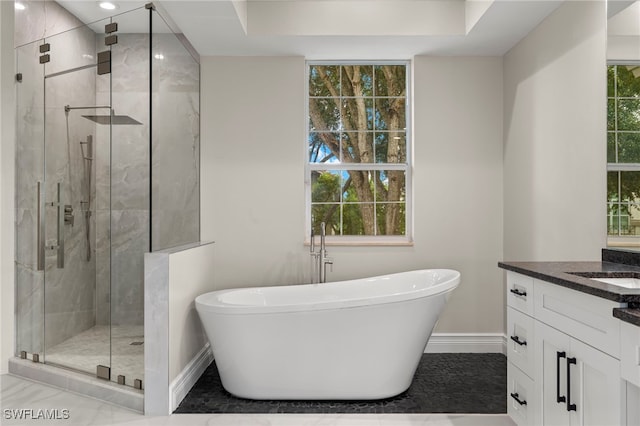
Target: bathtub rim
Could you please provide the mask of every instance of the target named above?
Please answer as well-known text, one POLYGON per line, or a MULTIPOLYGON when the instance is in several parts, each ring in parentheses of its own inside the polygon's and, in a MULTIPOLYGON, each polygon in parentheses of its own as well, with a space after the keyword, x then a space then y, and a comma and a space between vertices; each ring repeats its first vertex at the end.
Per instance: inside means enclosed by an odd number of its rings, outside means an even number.
POLYGON ((353 299, 272 305, 238 304, 226 303, 214 298, 232 292, 259 290, 267 290, 271 288, 281 288, 286 286, 243 287, 213 291, 197 296, 195 300, 196 308, 198 312, 221 315, 243 315, 281 313, 289 313, 313 311, 325 311, 339 309, 346 309, 409 301, 429 297, 434 297, 452 292, 460 284, 461 274, 458 270, 443 268, 413 270, 351 280, 347 280, 321 284, 299 284, 293 286, 300 287, 314 287, 332 285, 338 285, 352 281, 356 281, 389 277, 415 272, 432 271, 445 271, 455 273, 445 281, 407 292, 393 293, 353 299), (214 299, 212 303, 207 299, 214 299))

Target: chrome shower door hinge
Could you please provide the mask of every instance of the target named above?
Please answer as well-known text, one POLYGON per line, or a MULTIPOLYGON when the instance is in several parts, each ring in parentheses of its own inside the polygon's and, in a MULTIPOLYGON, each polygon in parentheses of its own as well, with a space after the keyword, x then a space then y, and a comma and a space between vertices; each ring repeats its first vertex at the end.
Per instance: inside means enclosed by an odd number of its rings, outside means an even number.
POLYGON ((106 24, 105 27, 105 32, 106 34, 110 34, 118 31, 118 23, 116 22, 111 22, 113 23, 106 24))
POLYGON ((111 73, 111 50, 107 50, 98 53, 97 58, 98 56, 97 67, 97 74, 100 75, 107 74, 111 73))
POLYGON ((108 380, 110 380, 110 367, 105 366, 101 365, 97 365, 96 370, 96 376, 101 379, 108 380))
POLYGON ((106 36, 104 41, 105 45, 106 46, 110 46, 118 43, 118 36, 115 34, 111 34, 113 35, 106 36))

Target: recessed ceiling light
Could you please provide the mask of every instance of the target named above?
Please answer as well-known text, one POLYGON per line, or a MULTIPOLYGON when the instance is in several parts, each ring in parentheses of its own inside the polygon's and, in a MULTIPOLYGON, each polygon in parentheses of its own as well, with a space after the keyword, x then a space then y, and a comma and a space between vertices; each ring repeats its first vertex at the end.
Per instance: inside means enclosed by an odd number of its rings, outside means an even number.
POLYGON ((14 6, 16 10, 25 10, 25 8, 26 8, 24 4, 20 2, 15 2, 14 6))
POLYGON ((114 3, 108 2, 104 1, 106 2, 100 2, 99 4, 100 8, 107 10, 113 10, 117 8, 117 7, 114 3))
POLYGON ((157 54, 156 55, 155 53, 154 58, 160 60, 164 59, 164 55, 159 53, 157 54))

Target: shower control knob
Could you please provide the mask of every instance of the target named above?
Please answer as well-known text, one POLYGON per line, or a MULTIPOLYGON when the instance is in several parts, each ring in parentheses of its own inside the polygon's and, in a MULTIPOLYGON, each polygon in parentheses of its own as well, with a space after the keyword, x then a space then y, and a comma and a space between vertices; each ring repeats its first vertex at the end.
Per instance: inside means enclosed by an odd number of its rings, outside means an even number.
POLYGON ((74 224, 74 220, 73 207, 70 205, 65 205, 64 208, 64 220, 65 224, 70 224, 72 227, 74 224))

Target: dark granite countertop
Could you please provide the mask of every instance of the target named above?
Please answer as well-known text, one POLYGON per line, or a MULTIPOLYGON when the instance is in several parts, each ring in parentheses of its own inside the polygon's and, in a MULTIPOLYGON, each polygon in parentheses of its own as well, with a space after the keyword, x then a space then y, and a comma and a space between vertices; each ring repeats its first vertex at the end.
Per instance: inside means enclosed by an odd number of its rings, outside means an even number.
POLYGON ((589 278, 604 278, 627 277, 640 278, 640 253, 616 250, 602 249, 602 261, 576 262, 499 262, 498 266, 503 269, 515 272, 599 297, 618 302, 628 304, 628 308, 615 308, 612 314, 622 320, 640 326, 640 289, 631 289, 604 283, 589 278))
POLYGON ((623 321, 633 324, 640 327, 640 309, 635 308, 614 308, 613 313, 614 317, 618 318, 623 321))
POLYGON ((637 274, 640 279, 640 267, 608 262, 499 262, 498 266, 504 269, 516 272, 565 287, 617 302, 635 302, 640 303, 640 289, 629 289, 593 280, 587 277, 626 277, 630 274, 637 274))

